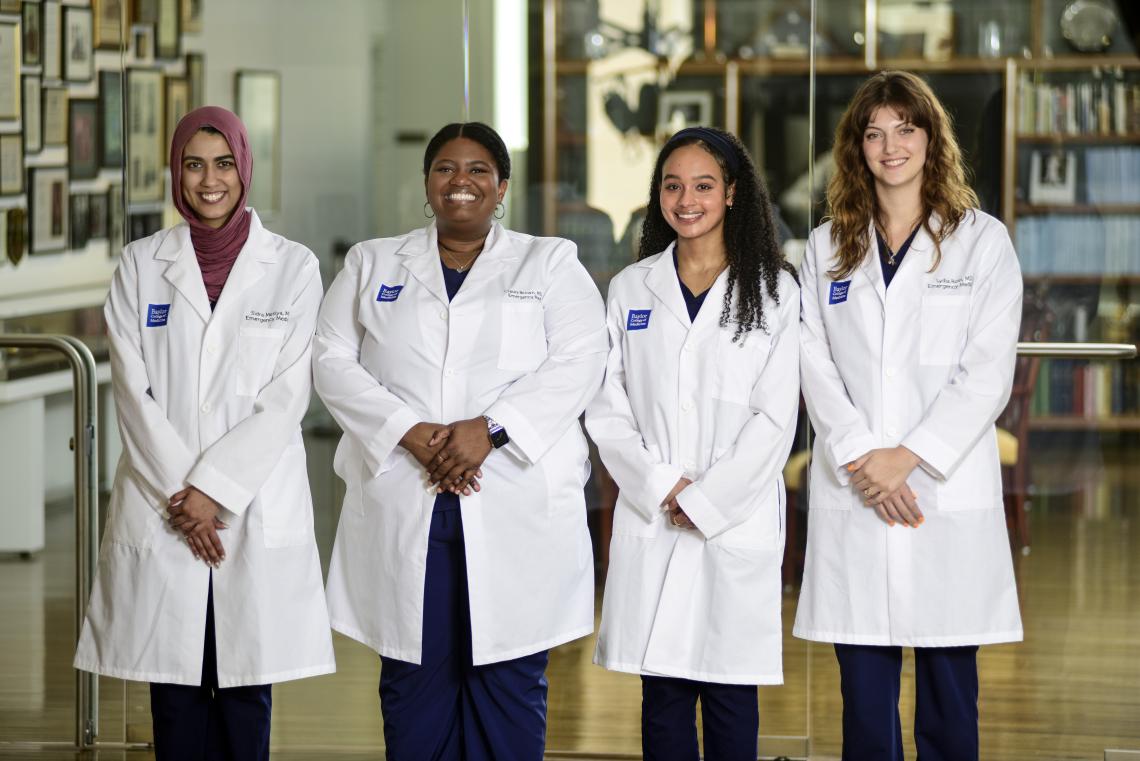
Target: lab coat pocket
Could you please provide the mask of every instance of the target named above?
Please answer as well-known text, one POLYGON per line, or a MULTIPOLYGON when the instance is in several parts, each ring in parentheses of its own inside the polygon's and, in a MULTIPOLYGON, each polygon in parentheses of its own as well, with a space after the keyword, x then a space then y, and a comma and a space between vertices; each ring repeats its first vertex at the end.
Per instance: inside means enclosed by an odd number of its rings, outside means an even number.
POLYGON ((106 523, 106 539, 117 544, 138 549, 148 549, 152 543, 154 533, 163 524, 165 507, 148 489, 143 488, 137 478, 125 463, 121 462, 108 507, 108 515, 106 523))
POLYGON ((921 323, 921 335, 919 359, 921 365, 952 365, 958 362, 965 346, 970 306, 969 293, 929 293, 923 297, 920 319, 921 323))
POLYGON ((239 332, 237 365, 236 394, 240 396, 256 396, 271 379, 285 334, 284 330, 260 327, 242 327, 239 332))
POLYGON ((735 323, 729 323, 727 327, 719 329, 717 337, 716 366, 716 382, 713 389, 713 398, 740 405, 748 405, 752 392, 766 361, 771 345, 771 337, 758 329, 747 333, 734 343, 732 339, 735 332, 735 323))
POLYGON ((775 489, 765 494, 758 495, 751 515, 739 525, 727 530, 710 540, 710 544, 726 547, 733 547, 745 549, 770 549, 774 547, 782 546, 784 517, 783 512, 783 483, 778 481, 775 489))
POLYGON ((547 357, 547 346, 542 303, 507 301, 501 304, 501 340, 498 367, 504 370, 524 372, 532 372, 538 368, 547 357))
POLYGON ((307 473, 305 451, 299 432, 294 442, 286 448, 278 464, 255 498, 255 506, 260 509, 263 531, 264 547, 271 548, 297 546, 310 541, 314 534, 312 502, 307 473))

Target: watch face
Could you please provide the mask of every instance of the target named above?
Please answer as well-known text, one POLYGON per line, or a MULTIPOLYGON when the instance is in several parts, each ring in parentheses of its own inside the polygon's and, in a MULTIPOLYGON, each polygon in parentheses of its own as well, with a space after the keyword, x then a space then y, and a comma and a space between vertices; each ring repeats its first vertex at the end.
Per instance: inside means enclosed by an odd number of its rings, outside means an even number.
POLYGON ((1060 27, 1064 38, 1077 49, 1083 52, 1099 52, 1111 46, 1111 34, 1118 23, 1117 15, 1113 8, 1102 0, 1074 0, 1065 6, 1061 16, 1060 27))

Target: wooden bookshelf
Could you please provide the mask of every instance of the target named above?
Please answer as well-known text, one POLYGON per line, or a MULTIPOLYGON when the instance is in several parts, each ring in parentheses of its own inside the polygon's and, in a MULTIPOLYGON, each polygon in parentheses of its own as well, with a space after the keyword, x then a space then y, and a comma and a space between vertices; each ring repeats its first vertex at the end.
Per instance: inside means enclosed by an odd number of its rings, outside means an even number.
POLYGON ((1140 430, 1140 416, 1134 415, 1103 417, 1069 416, 1048 415, 1046 416, 1032 416, 1029 422, 1030 428, 1034 430, 1086 430, 1129 431, 1140 430))
POLYGON ((1015 210, 1019 216, 1054 214, 1078 214, 1098 216, 1111 214, 1128 215, 1140 215, 1140 204, 1032 204, 1018 203, 1015 210))
POLYGON ((1140 133, 1119 134, 1079 133, 1057 133, 1049 134, 1027 133, 1017 133, 1016 138, 1019 142, 1047 144, 1077 144, 1100 145, 1127 145, 1140 143, 1140 133))

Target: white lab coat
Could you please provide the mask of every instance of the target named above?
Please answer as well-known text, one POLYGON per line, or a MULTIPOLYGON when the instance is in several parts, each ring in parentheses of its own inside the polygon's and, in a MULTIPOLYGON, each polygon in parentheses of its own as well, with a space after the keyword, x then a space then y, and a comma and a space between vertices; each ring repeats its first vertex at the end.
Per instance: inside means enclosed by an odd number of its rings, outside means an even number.
POLYGON ((816 436, 810 471, 808 547, 794 634, 805 639, 852 644, 943 647, 1020 641, 1022 632, 1002 501, 1002 487, 994 424, 1010 395, 1021 313, 1022 280, 1016 255, 1004 225, 978 210, 967 214, 957 230, 942 245, 942 262, 932 272, 935 250, 931 236, 919 229, 888 290, 885 286, 875 240, 862 265, 837 284, 826 273, 835 266, 829 222, 811 232, 802 269, 802 386, 816 436), (872 449, 902 445, 924 461, 908 478, 926 520, 919 528, 886 525, 851 486, 844 465, 872 449))
POLYGON ((527 236, 495 225, 455 299, 448 303, 433 224, 426 229, 355 245, 324 300, 314 343, 315 382, 318 393, 344 431, 333 466, 347 487, 330 568, 327 589, 333 628, 390 658, 420 664, 427 546, 435 493, 427 485, 423 467, 397 442, 417 422, 449 423, 486 414, 504 426, 512 442, 489 454, 482 467, 481 491, 460 499, 468 577, 473 662, 478 665, 522 657, 593 632, 593 566, 583 489, 588 474, 587 443, 577 419, 601 382, 607 344, 600 296, 568 240, 527 236))
POLYGON ((670 248, 628 267, 612 279, 608 293, 608 325, 611 345, 603 389, 587 409, 587 428, 619 490, 610 548, 610 561, 595 661, 612 670, 732 684, 781 684, 781 566, 784 537, 785 490, 781 474, 794 436, 798 402, 798 287, 789 272, 779 274, 779 306, 764 293, 766 331, 752 330, 734 345, 735 321, 719 326, 728 272, 715 279, 695 320, 690 321, 670 248), (659 506, 682 475, 694 480, 677 499, 698 530, 675 528, 659 506))
POLYGON ((317 261, 306 248, 263 229, 255 213, 248 237, 212 314, 187 226, 183 223, 126 246, 104 309, 111 349, 113 390, 124 449, 115 478, 95 583, 74 662, 77 668, 126 679, 193 685, 200 684, 210 567, 194 558, 181 536, 163 518, 169 496, 190 483, 220 503, 228 529, 219 532, 227 557, 212 573, 219 687, 270 683, 333 672, 335 667, 318 557, 300 421, 309 404, 311 385, 311 338, 322 293, 317 261))

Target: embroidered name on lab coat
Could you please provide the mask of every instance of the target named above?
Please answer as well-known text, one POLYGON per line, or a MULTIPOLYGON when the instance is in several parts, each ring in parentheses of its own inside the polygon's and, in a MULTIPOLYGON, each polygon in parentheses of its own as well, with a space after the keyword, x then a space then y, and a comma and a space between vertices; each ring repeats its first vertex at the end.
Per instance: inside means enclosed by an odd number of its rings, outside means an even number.
POLYGON ((831 283, 830 288, 829 301, 828 303, 832 305, 845 302, 848 298, 849 288, 851 280, 845 281, 836 281, 831 283))
POLYGON ((379 291, 376 301, 379 302, 392 302, 396 301, 404 286, 400 285, 390 286, 382 284, 379 291))
POLYGON ((646 329, 649 324, 650 315, 652 310, 647 309, 645 310, 629 310, 627 318, 627 331, 640 330, 646 329))
POLYGON ((152 327, 166 326, 168 319, 170 304, 149 304, 148 307, 146 327, 152 327))
POLYGON ((535 302, 542 302, 545 293, 541 290, 507 289, 504 293, 504 298, 512 301, 535 302))
POLYGON ((244 321, 248 323, 252 323, 264 326, 272 326, 278 323, 288 324, 290 317, 290 310, 249 310, 244 316, 244 321))
POLYGON ((974 275, 965 275, 960 277, 940 277, 930 281, 927 284, 927 288, 942 291, 954 291, 964 289, 972 288, 974 280, 974 275))

